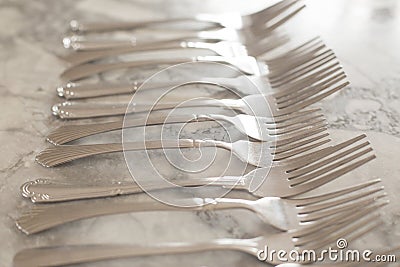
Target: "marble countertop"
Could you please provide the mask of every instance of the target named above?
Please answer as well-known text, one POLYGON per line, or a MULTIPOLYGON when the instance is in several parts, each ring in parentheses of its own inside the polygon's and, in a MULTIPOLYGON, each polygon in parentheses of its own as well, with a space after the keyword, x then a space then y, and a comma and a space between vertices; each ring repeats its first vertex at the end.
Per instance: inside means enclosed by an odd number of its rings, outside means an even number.
MULTIPOLYGON (((268 1, 254 1, 250 7, 248 1, 201 1, 175 0, 129 1, 125 0, 33 1, 24 0, 18 1, 0 0, 0 126, 1 153, 0 160, 0 239, 0 266, 11 266, 13 254, 22 248, 47 245, 118 242, 124 243, 151 244, 164 241, 198 241, 221 237, 243 238, 253 236, 265 228, 257 217, 246 211, 229 211, 197 213, 150 213, 118 215, 80 221, 33 236, 26 236, 16 229, 14 221, 24 210, 28 210, 32 204, 20 196, 19 187, 25 181, 38 178, 48 178, 61 181, 86 182, 116 180, 129 177, 122 155, 105 156, 98 160, 85 160, 63 167, 46 169, 34 162, 34 156, 46 146, 45 137, 49 130, 61 124, 51 115, 50 106, 58 100, 54 88, 60 84, 58 76, 66 66, 60 58, 63 52, 61 41, 72 18, 89 20, 110 19, 132 19, 137 20, 200 12, 214 12, 240 10, 247 13, 260 8, 268 1)), ((323 101, 322 106, 329 122, 329 131, 335 143, 365 132, 377 156, 376 160, 346 175, 327 187, 340 187, 376 178, 382 179, 391 202, 382 212, 382 226, 351 245, 369 249, 393 246, 400 241, 400 149, 400 52, 400 2, 396 0, 332 0, 326 1, 306 0, 307 9, 303 15, 296 19, 296 25, 306 34, 313 36, 319 34, 334 51, 342 63, 351 83, 350 87, 323 101)), ((255 258, 241 253, 212 251, 197 254, 145 257, 104 262, 79 266, 266 266, 255 258)), ((143 199, 147 196, 128 196, 131 199, 143 199)), ((120 136, 112 136, 116 141, 120 136)))

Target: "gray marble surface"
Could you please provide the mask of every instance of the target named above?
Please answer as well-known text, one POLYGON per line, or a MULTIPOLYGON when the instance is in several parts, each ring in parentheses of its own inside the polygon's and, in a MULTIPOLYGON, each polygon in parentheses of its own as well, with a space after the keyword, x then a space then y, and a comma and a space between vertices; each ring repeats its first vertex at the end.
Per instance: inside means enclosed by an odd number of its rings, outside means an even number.
MULTIPOLYGON (((64 53, 61 44, 69 20, 73 18, 91 20, 133 19, 137 20, 200 12, 232 11, 238 8, 244 12, 250 12, 264 6, 263 1, 254 1, 250 6, 249 1, 180 1, 113 1, 97 0, 63 1, 20 1, 0 0, 0 138, 1 142, 0 171, 0 240, 0 266, 11 266, 13 254, 24 247, 66 244, 97 243, 118 243, 153 244, 163 241, 198 241, 222 237, 247 238, 268 230, 254 215, 245 211, 210 212, 202 213, 155 213, 118 215, 80 221, 33 236, 26 236, 16 229, 13 221, 33 204, 20 196, 19 187, 26 180, 46 177, 54 180, 80 183, 130 179, 122 155, 103 156, 52 169, 43 168, 34 162, 35 155, 46 146, 45 137, 49 130, 61 124, 50 113, 50 106, 58 100, 53 89, 60 83, 58 76, 66 66, 59 56, 64 53)), ((400 133, 399 117, 400 109, 399 93, 400 87, 400 2, 396 0, 342 0, 331 1, 306 0, 308 7, 304 15, 298 18, 292 31, 296 34, 313 36, 319 34, 336 53, 348 74, 352 86, 325 100, 322 105, 329 122, 330 133, 335 142, 354 136, 360 133, 366 133, 378 158, 327 187, 335 188, 375 178, 382 178, 391 202, 382 212, 383 223, 380 227, 352 245, 361 248, 382 248, 400 243, 400 167, 399 163, 400 133)), ((162 256, 120 260, 84 265, 90 266, 264 266, 251 256, 235 252, 213 252, 179 256, 162 256)), ((146 195, 136 195, 126 199, 146 199, 146 195)), ((120 135, 110 135, 108 140, 119 140, 120 135)), ((245 198, 251 198, 244 193, 233 195, 245 198)))

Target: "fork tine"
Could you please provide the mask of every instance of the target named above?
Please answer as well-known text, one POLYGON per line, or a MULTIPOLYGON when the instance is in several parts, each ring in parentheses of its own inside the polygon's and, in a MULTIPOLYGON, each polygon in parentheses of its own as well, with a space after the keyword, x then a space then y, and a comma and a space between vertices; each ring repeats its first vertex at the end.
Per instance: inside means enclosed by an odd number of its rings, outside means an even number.
POLYGON ((318 86, 325 85, 332 80, 336 78, 340 75, 344 74, 340 66, 330 71, 318 76, 312 77, 309 79, 307 78, 303 80, 299 80, 296 85, 290 88, 286 89, 279 89, 275 91, 278 91, 273 93, 273 97, 275 98, 276 103, 280 104, 281 102, 285 102, 292 99, 296 96, 300 96, 305 93, 309 92, 311 89, 309 88, 318 88, 318 86))
POLYGON ((346 188, 331 192, 315 196, 302 198, 289 198, 286 200, 293 200, 294 204, 295 202, 298 207, 306 206, 332 199, 346 195, 360 190, 371 186, 381 182, 381 179, 377 179, 369 181, 363 183, 346 188))
POLYGON ((340 62, 333 62, 333 63, 325 67, 324 68, 313 73, 309 73, 303 77, 297 80, 286 83, 281 86, 277 88, 275 88, 274 95, 275 98, 279 98, 287 95, 300 88, 305 88, 306 86, 310 86, 315 83, 341 70, 342 70, 342 68, 339 63, 340 62))
POLYGON ((297 132, 289 134, 279 135, 275 136, 276 140, 275 143, 277 147, 284 146, 292 143, 315 135, 326 131, 327 129, 325 124, 320 124, 322 125, 317 125, 304 128, 301 130, 297 132))
MULTIPOLYGON (((388 195, 384 192, 378 195, 370 195, 383 190, 380 188, 377 189, 374 189, 367 193, 359 194, 358 196, 350 197, 348 201, 350 202, 345 205, 341 205, 341 203, 337 203, 335 208, 335 203, 329 207, 327 207, 331 209, 317 211, 301 216, 301 222, 313 221, 327 217, 335 214, 339 212, 349 210, 358 207, 362 207, 372 203, 381 198, 382 198, 388 195), (365 197, 370 196, 369 198, 362 200, 356 199, 365 197), (351 202, 353 200, 357 200, 355 201, 351 202)), ((343 202, 346 203, 346 201, 343 202)))
POLYGON ((277 61, 278 63, 278 64, 284 59, 288 57, 290 57, 298 55, 304 52, 304 50, 310 49, 310 46, 312 50, 312 48, 323 43, 319 36, 316 36, 300 45, 275 57, 266 60, 269 66, 270 65, 274 65, 277 61))
POLYGON ((326 139, 319 142, 306 146, 283 153, 280 154, 279 157, 275 156, 273 160, 276 161, 281 161, 283 162, 290 161, 293 156, 301 155, 302 153, 306 152, 323 145, 331 141, 331 139, 326 139))
POLYGON ((312 138, 301 141, 294 144, 290 144, 290 146, 286 146, 282 145, 278 147, 278 146, 274 144, 270 147, 274 147, 274 155, 284 154, 283 158, 284 156, 285 158, 285 152, 293 150, 295 148, 301 147, 308 144, 321 139, 322 138, 329 136, 329 134, 327 133, 322 134, 322 135, 312 138))
MULTIPOLYGON (((330 163, 342 158, 343 157, 348 155, 364 147, 369 145, 369 142, 365 142, 363 143, 338 154, 326 159, 321 161, 317 161, 317 162, 300 169, 292 171, 289 173, 291 174, 290 179, 293 179, 301 176, 316 170, 321 167, 323 167, 330 163)), ((372 152, 372 148, 370 148, 371 150, 372 152)))
POLYGON ((283 109, 289 107, 294 104, 298 103, 305 100, 330 87, 345 79, 346 79, 346 75, 342 72, 335 75, 331 77, 325 81, 321 81, 320 83, 313 85, 304 90, 300 90, 291 94, 284 98, 279 99, 276 103, 276 105, 279 109, 283 109))
POLYGON ((276 124, 275 127, 269 126, 266 127, 271 135, 278 134, 288 133, 289 132, 301 129, 303 126, 310 125, 314 125, 322 122, 326 122, 326 120, 323 114, 321 113, 314 113, 316 114, 304 115, 306 116, 296 118, 292 120, 276 124))
POLYGON ((311 75, 311 73, 322 67, 327 65, 328 64, 336 63, 337 61, 336 57, 332 54, 332 55, 325 57, 325 58, 311 64, 306 64, 309 66, 304 67, 289 75, 282 75, 276 79, 274 80, 269 80, 271 87, 275 89, 275 88, 279 89, 282 86, 289 83, 297 80, 303 77, 304 76, 311 75))
POLYGON ((308 69, 308 70, 312 67, 317 65, 322 62, 325 62, 325 60, 330 58, 335 57, 333 52, 330 49, 318 55, 306 55, 302 56, 302 60, 298 62, 290 62, 286 65, 280 69, 271 70, 271 71, 268 75, 268 80, 272 83, 276 83, 283 80, 283 79, 287 79, 292 76, 304 69, 308 69))
POLYGON ((269 26, 267 26, 270 31, 272 31, 276 29, 288 21, 302 11, 307 6, 303 5, 301 6, 284 17, 274 24, 269 26))
POLYGON ((332 226, 346 222, 350 222, 379 210, 379 209, 388 204, 388 201, 377 201, 360 208, 356 207, 355 209, 352 209, 339 213, 336 215, 325 220, 321 220, 310 225, 306 224, 302 227, 292 231, 295 238, 299 238, 306 237, 313 234, 318 234, 322 230, 323 230, 327 227, 332 226))
POLYGON ((304 127, 308 127, 312 126, 314 127, 318 126, 321 127, 325 127, 328 125, 325 118, 324 118, 322 114, 309 119, 307 123, 304 122, 300 122, 296 124, 287 126, 287 127, 280 128, 273 130, 268 130, 268 133, 272 136, 277 135, 290 134, 299 130, 303 129, 304 127))
POLYGON ((317 90, 322 86, 326 86, 339 77, 345 75, 345 73, 340 69, 339 71, 332 74, 326 75, 323 77, 318 77, 317 81, 314 83, 307 86, 307 85, 303 87, 297 87, 297 90, 287 91, 283 94, 277 95, 279 94, 274 93, 273 95, 276 100, 277 103, 279 104, 283 102, 289 101, 308 92, 314 88, 317 88, 317 90))
MULTIPOLYGON (((356 231, 356 232, 349 235, 348 236, 346 239, 348 240, 346 241, 352 241, 357 239, 366 233, 370 231, 370 229, 366 231, 365 230, 361 231, 356 231)), ((373 205, 375 206, 371 206, 367 209, 363 209, 366 211, 370 211, 372 214, 372 212, 380 210, 380 208, 384 207, 385 206, 390 202, 387 201, 385 202, 384 202, 377 204, 373 205)))
POLYGON ((314 70, 318 67, 321 67, 328 62, 329 62, 336 58, 334 54, 330 49, 318 55, 305 55, 302 57, 302 61, 298 62, 290 62, 279 70, 273 70, 267 75, 268 79, 271 84, 275 84, 281 82, 288 82, 290 78, 293 80, 295 79, 293 77, 297 78, 304 75, 310 74, 310 71, 314 70), (302 75, 298 75, 299 72, 302 75))
POLYGON ((304 116, 312 114, 317 112, 321 112, 323 110, 320 108, 313 108, 315 109, 310 109, 302 111, 300 111, 285 115, 272 118, 264 118, 267 119, 263 122, 265 123, 274 125, 278 123, 283 123, 292 120, 292 119, 301 118, 304 116))
POLYGON ((309 165, 309 164, 314 162, 318 159, 322 159, 324 157, 329 156, 334 153, 355 143, 367 137, 366 136, 365 134, 361 134, 361 135, 335 145, 320 149, 320 150, 309 153, 300 157, 297 157, 290 160, 290 169, 287 170, 287 173, 290 173, 300 168, 302 168, 309 165))
POLYGON ((296 138, 299 134, 300 133, 306 133, 306 131, 313 131, 313 133, 309 135, 306 136, 309 136, 314 135, 316 131, 320 132, 328 130, 327 126, 328 124, 325 119, 320 119, 318 120, 313 120, 306 124, 306 123, 288 127, 287 129, 283 129, 274 131, 269 131, 269 135, 276 138, 276 141, 289 139, 287 140, 292 140, 292 138, 296 138))
POLYGON ((296 92, 303 90, 312 86, 335 74, 342 70, 338 63, 334 63, 323 69, 325 70, 321 73, 315 73, 309 74, 296 80, 289 83, 286 83, 282 86, 274 89, 274 95, 275 99, 280 99, 284 97, 288 96, 296 92))
POLYGON ((285 23, 291 19, 299 13, 305 8, 305 5, 302 5, 295 10, 290 13, 278 21, 271 25, 266 25, 266 28, 262 29, 258 29, 253 27, 254 35, 256 36, 253 41, 259 42, 266 38, 263 36, 268 36, 276 29, 281 26, 285 23))
MULTIPOLYGON (((354 208, 349 208, 343 211, 339 211, 339 212, 327 217, 315 221, 304 223, 305 227, 312 226, 318 227, 319 231, 323 231, 327 227, 336 225, 344 222, 349 221, 349 217, 353 216, 354 214, 359 215, 362 213, 365 216, 370 214, 376 211, 384 206, 388 204, 388 201, 384 202, 380 201, 371 202, 369 204, 362 206, 362 204, 358 205, 354 205, 354 208)), ((308 233, 314 234, 318 234, 318 230, 313 229, 314 231, 308 229, 308 233)))
POLYGON ((285 1, 281 1, 274 5, 256 13, 250 15, 253 21, 252 23, 256 29, 263 26, 265 27, 268 21, 270 21, 282 14, 283 12, 287 10, 292 6, 299 2, 299 0, 283 0, 285 1))
POLYGON ((306 182, 310 182, 311 180, 320 176, 336 169, 350 162, 363 156, 372 151, 372 148, 369 148, 362 151, 337 162, 329 165, 323 168, 301 177, 295 178, 290 177, 289 179, 291 182, 289 183, 293 186, 295 186, 306 182))
POLYGON ((275 76, 276 76, 277 73, 281 72, 281 73, 288 70, 292 70, 287 66, 290 65, 294 67, 298 67, 303 64, 318 57, 320 57, 330 52, 329 49, 325 51, 320 54, 317 54, 319 51, 326 48, 325 44, 321 43, 320 45, 315 48, 300 55, 290 56, 292 57, 286 57, 284 61, 286 63, 284 64, 282 59, 280 63, 276 64, 268 65, 272 67, 270 67, 271 78, 275 76))
POLYGON ((328 58, 328 62, 331 61, 330 57, 334 56, 333 52, 328 50, 318 55, 303 55, 301 60, 293 61, 286 60, 284 65, 279 69, 271 69, 268 75, 268 79, 271 84, 286 82, 280 85, 284 86, 290 82, 294 82, 303 77, 308 77, 311 75, 316 74, 318 67, 322 67, 324 62, 326 64, 328 58), (305 73, 304 69, 308 70, 305 73))
POLYGON ((254 24, 260 24, 260 19, 265 19, 265 17, 269 18, 278 13, 283 9, 285 9, 285 7, 289 7, 298 2, 300 1, 298 0, 284 0, 270 6, 264 9, 249 15, 249 16, 253 21, 254 24))
MULTIPOLYGON (((352 226, 342 229, 343 225, 339 225, 339 227, 336 227, 330 231, 328 232, 332 232, 333 236, 325 236, 325 238, 321 239, 311 246, 315 250, 323 247, 333 243, 334 242, 338 239, 360 229, 361 228, 366 227, 366 230, 362 233, 367 233, 372 229, 376 228, 380 223, 379 221, 380 217, 379 215, 375 215, 373 216, 368 216, 362 219, 361 219, 355 223, 351 223, 352 226)), ((349 225, 344 226, 345 227, 349 225)))
POLYGON ((318 94, 312 98, 309 99, 290 106, 291 107, 286 107, 287 111, 286 112, 282 112, 283 114, 287 112, 294 112, 298 110, 302 109, 317 102, 334 93, 344 88, 349 85, 349 82, 347 81, 343 83, 332 89, 320 94, 318 94))
MULTIPOLYGON (((361 210, 361 212, 355 214, 355 216, 351 216, 345 219, 341 222, 337 224, 333 225, 331 224, 327 227, 322 228, 314 231, 311 231, 305 235, 298 237, 297 243, 300 247, 305 246, 309 248, 317 249, 324 245, 328 245, 332 242, 339 238, 332 239, 332 235, 338 235, 339 233, 343 233, 342 236, 346 234, 347 231, 352 230, 354 231, 358 228, 363 226, 367 218, 375 218, 375 217, 379 218, 379 215, 369 215, 365 210, 361 210), (358 226, 355 229, 354 226, 358 226)), ((371 221, 372 220, 368 220, 367 223, 371 221)))
POLYGON ((300 184, 293 187, 292 188, 294 192, 297 192, 304 193, 312 190, 330 182, 358 167, 363 165, 372 160, 376 158, 376 157, 377 156, 373 155, 366 158, 356 162, 348 166, 331 173, 319 178, 315 179, 311 182, 300 184))

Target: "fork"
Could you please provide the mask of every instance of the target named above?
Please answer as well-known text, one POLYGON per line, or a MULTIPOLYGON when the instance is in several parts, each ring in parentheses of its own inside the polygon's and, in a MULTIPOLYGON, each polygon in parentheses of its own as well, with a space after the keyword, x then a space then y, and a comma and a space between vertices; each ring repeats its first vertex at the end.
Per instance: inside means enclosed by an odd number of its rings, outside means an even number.
MULTIPOLYGON (((309 134, 301 133, 287 139, 278 140, 273 142, 255 142, 244 140, 240 140, 233 142, 228 142, 213 140, 187 139, 167 140, 153 140, 119 143, 80 145, 60 145, 47 148, 39 153, 36 157, 36 161, 43 166, 47 167, 51 167, 78 159, 101 154, 116 152, 161 149, 172 149, 210 147, 214 147, 224 149, 229 151, 242 161, 254 166, 265 167, 270 166, 272 160, 281 160, 314 148, 331 141, 329 139, 323 140, 316 143, 312 143, 328 136, 328 133, 323 133, 317 136, 308 138, 309 134)), ((316 133, 321 132, 318 129, 316 133)))
MULTIPOLYGON (((278 81, 282 84, 292 82, 292 83, 279 89, 283 89, 304 87, 318 81, 318 78, 321 79, 328 77, 341 69, 332 51, 328 50, 320 51, 321 47, 316 47, 317 53, 303 53, 296 61, 285 58, 277 62, 284 61, 288 62, 284 69, 285 73, 279 73, 281 77, 285 74, 285 78, 278 81), (298 69, 290 75, 286 74, 295 67, 298 69)), ((132 83, 108 84, 103 83, 91 84, 78 84, 69 82, 64 86, 58 86, 57 91, 58 95, 69 99, 93 97, 136 92, 143 83, 142 81, 136 81, 132 83)), ((260 93, 266 93, 271 91, 267 83, 267 75, 259 76, 255 75, 249 76, 242 75, 234 78, 213 77, 201 78, 197 81, 191 83, 212 83, 221 87, 229 88, 241 96, 260 93)), ((176 84, 168 81, 163 83, 151 84, 146 83, 145 89, 156 89, 174 86, 176 84)), ((276 74, 276 69, 280 64, 271 63, 271 71, 270 75, 276 74)))
POLYGON ((307 198, 293 199, 285 199, 274 197, 266 197, 256 200, 233 199, 227 198, 198 198, 178 199, 176 203, 182 203, 182 206, 174 206, 165 204, 156 200, 151 201, 131 202, 127 201, 115 202, 111 202, 107 200, 95 202, 86 201, 73 204, 37 205, 32 208, 17 219, 16 222, 17 228, 26 234, 34 234, 73 221, 100 216, 125 213, 155 211, 199 211, 233 209, 246 209, 253 212, 265 223, 283 231, 298 229, 308 227, 312 224, 320 223, 325 221, 336 222, 332 218, 332 216, 340 217, 345 212, 351 211, 353 212, 376 202, 376 200, 385 196, 385 193, 375 194, 382 191, 383 187, 372 188, 364 192, 360 189, 376 184, 380 180, 375 180, 341 190, 307 198))
MULTIPOLYGON (((237 190, 246 191, 257 197, 290 197, 307 192, 332 181, 341 176, 375 158, 374 155, 367 156, 372 149, 368 147, 369 143, 365 142, 358 144, 357 143, 365 138, 365 134, 356 137, 335 145, 326 147, 304 155, 279 162, 273 162, 271 168, 259 168, 252 171, 243 176, 226 176, 213 178, 209 177, 184 180, 179 182, 179 186, 201 186, 208 185, 228 187, 237 190)), ((119 183, 108 185, 87 185, 61 184, 46 180, 41 179, 33 181, 28 181, 21 186, 21 191, 23 196, 30 198, 32 202, 53 202, 130 194, 142 192, 142 188, 134 183, 119 183)), ((160 183, 160 181, 154 182, 149 177, 149 182, 146 182, 146 190, 154 190, 176 188, 170 183, 160 183)))
MULTIPOLYGON (((267 245, 270 250, 281 251, 320 249, 331 244, 340 238, 356 235, 361 235, 369 232, 379 224, 379 215, 365 215, 372 211, 369 209, 363 209, 348 216, 335 225, 330 225, 329 221, 324 223, 313 225, 309 227, 270 235, 261 235, 257 237, 248 239, 233 239, 227 238, 219 239, 215 239, 203 242, 194 242, 160 243, 151 246, 137 245, 110 244, 84 245, 75 245, 55 247, 45 247, 25 249, 17 253, 14 258, 14 267, 20 267, 47 266, 57 266, 80 263, 92 262, 109 259, 124 258, 138 256, 145 256, 165 254, 188 253, 199 252, 211 250, 231 250, 244 252, 256 257, 267 245)), ((279 259, 275 258, 265 260, 273 264, 278 264, 282 263, 279 259)))
MULTIPOLYGON (((145 83, 141 81, 136 81, 128 83, 106 83, 102 82, 91 84, 69 82, 66 85, 57 87, 57 94, 61 97, 68 99, 75 99, 88 98, 121 94, 131 94, 139 91, 139 88, 143 90, 166 89, 176 85, 176 82, 145 83)), ((214 77, 208 77, 200 78, 195 81, 186 82, 182 80, 180 83, 191 84, 197 84, 214 85, 224 89, 228 89, 233 92, 242 97, 247 95, 272 92, 272 90, 268 83, 267 75, 260 76, 252 75, 242 75, 234 78, 214 77)), ((286 83, 279 82, 281 86, 276 89, 285 90, 293 90, 304 87, 309 86, 318 81, 326 78, 341 70, 338 62, 335 62, 335 57, 330 57, 311 67, 307 66, 306 72, 301 69, 289 76, 285 77, 286 83), (320 66, 324 66, 321 70, 320 66), (332 65, 328 63, 333 62, 332 65), (312 71, 318 69, 316 72, 312 71)), ((274 82, 274 87, 278 87, 274 82)))
MULTIPOLYGON (((344 81, 347 78, 343 71, 326 79, 308 87, 295 91, 285 90, 265 95, 260 94, 247 96, 237 99, 198 99, 179 104, 179 108, 190 107, 217 107, 233 109, 245 114, 263 117, 273 117, 285 115, 298 111, 311 105, 336 92, 347 86, 350 82, 344 81)), ((61 118, 75 119, 78 118, 87 118, 109 116, 115 116, 128 114, 178 108, 176 103, 162 103, 155 105, 155 103, 148 104, 130 103, 120 103, 110 104, 94 103, 90 104, 84 103, 65 102, 54 105, 52 108, 53 114, 61 118)), ((171 90, 181 87, 186 84, 175 85, 171 90)))
MULTIPOLYGON (((133 81, 135 82, 107 83, 101 82, 88 84, 82 83, 76 83, 70 82, 56 88, 57 94, 59 96, 69 100, 74 99, 92 98, 105 96, 136 93, 137 92, 142 92, 139 90, 159 90, 164 89, 164 90, 176 85, 176 82, 145 83, 144 81, 133 81)), ((189 82, 179 81, 181 83, 185 83, 185 85, 194 85, 198 84, 203 85, 214 85, 223 89, 228 89, 240 96, 244 96, 253 94, 270 92, 271 88, 268 86, 266 77, 258 76, 249 76, 243 75, 234 78, 212 77, 207 77, 199 78, 198 80, 189 82)))
POLYGON ((161 125, 179 123, 189 123, 211 121, 217 121, 226 122, 234 126, 237 130, 253 139, 261 141, 272 141, 284 137, 293 137, 295 131, 311 130, 311 127, 316 129, 325 126, 325 119, 320 109, 311 109, 279 117, 279 119, 273 120, 266 118, 241 114, 233 116, 228 116, 217 114, 205 114, 177 115, 169 116, 162 114, 151 114, 146 118, 127 118, 125 120, 120 120, 109 122, 90 124, 86 124, 64 125, 52 131, 46 138, 51 144, 59 145, 95 134, 135 127, 161 125))
POLYGON ((87 32, 91 32, 123 30, 130 30, 144 27, 147 28, 153 25, 159 25, 172 24, 178 22, 188 22, 209 23, 211 27, 224 27, 237 29, 241 29, 244 27, 259 27, 263 24, 279 15, 283 11, 296 4, 299 0, 287 0, 285 1, 281 1, 271 6, 252 14, 242 16, 238 13, 212 14, 198 14, 193 17, 179 18, 171 18, 159 20, 135 22, 118 22, 96 23, 81 23, 75 20, 70 22, 71 31, 87 32))

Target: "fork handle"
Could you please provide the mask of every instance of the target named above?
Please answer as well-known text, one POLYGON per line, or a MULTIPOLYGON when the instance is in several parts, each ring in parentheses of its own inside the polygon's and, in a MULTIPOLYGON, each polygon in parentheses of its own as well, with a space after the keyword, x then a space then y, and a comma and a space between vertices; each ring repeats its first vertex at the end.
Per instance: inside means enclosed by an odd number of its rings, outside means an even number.
POLYGON ((13 266, 18 267, 55 266, 61 266, 73 264, 93 262, 104 260, 140 256, 174 254, 199 252, 213 250, 232 250, 241 251, 253 254, 257 249, 257 245, 260 241, 261 237, 250 239, 231 239, 227 238, 221 239, 216 239, 204 242, 178 242, 160 243, 147 246, 145 245, 119 245, 115 244, 91 245, 76 245, 52 247, 44 247, 25 249, 18 252, 13 259, 13 266))
MULTIPOLYGON (((47 179, 37 179, 37 180, 25 182, 20 188, 22 196, 29 198, 35 203, 46 203, 84 199, 131 194, 143 192, 142 188, 135 183, 119 183, 107 185, 82 185, 59 183, 51 181, 47 179)), ((239 190, 244 183, 244 178, 240 176, 225 176, 223 177, 213 177, 190 179, 179 182, 179 186, 202 186, 206 185, 230 187, 235 185, 239 190)), ((158 190, 163 189, 174 188, 177 187, 169 183, 162 183, 157 182, 146 184, 146 190, 158 190)))
POLYGON ((47 167, 51 167, 79 159, 91 156, 109 153, 127 151, 136 151, 143 150, 164 149, 186 148, 207 147, 219 147, 228 150, 232 149, 232 144, 221 141, 213 140, 180 139, 176 140, 151 140, 145 141, 127 142, 123 144, 119 143, 100 144, 78 145, 61 145, 50 147, 39 153, 36 157, 36 161, 40 164, 47 167))
POLYGON ((58 96, 62 97, 69 100, 74 99, 78 99, 98 97, 111 95, 126 94, 130 94, 135 92, 140 85, 140 84, 136 82, 134 83, 107 83, 85 84, 80 84, 68 83, 64 86, 57 87, 57 92, 58 96))
POLYGON ((64 57, 63 59, 70 63, 74 65, 80 64, 91 61, 110 56, 120 55, 123 54, 135 52, 147 51, 163 49, 169 49, 184 48, 183 42, 175 41, 173 42, 169 41, 161 42, 163 41, 155 43, 157 44, 136 45, 132 42, 130 46, 104 50, 86 51, 72 53, 64 57))
MULTIPOLYGON (((132 83, 100 83, 90 84, 68 83, 64 86, 59 86, 57 89, 58 96, 63 97, 69 100, 76 99, 89 98, 122 94, 131 94, 135 92, 140 88, 143 90, 153 90, 157 89, 160 90, 164 89, 165 90, 177 87, 177 82, 175 81, 151 83, 146 83, 144 87, 140 87, 145 83, 141 81, 136 81, 132 83)), ((217 78, 209 78, 205 77, 198 80, 190 81, 182 81, 179 86, 200 84, 211 85, 224 88, 237 86, 234 79, 228 79, 220 80, 217 78)))
MULTIPOLYGON (((135 81, 131 83, 97 83, 91 84, 69 83, 63 86, 59 86, 57 89, 57 95, 69 100, 77 99, 90 98, 122 94, 131 94, 135 92, 140 88, 146 90, 164 90, 176 87, 178 82, 175 81, 151 83, 146 83, 144 87, 140 87, 145 83, 141 81, 135 81)), ((181 81, 179 86, 200 84, 198 85, 210 85, 230 90, 234 90, 236 88, 240 89, 242 85, 234 78, 223 78, 205 77, 192 81, 181 81)))
POLYGON ((84 39, 78 40, 70 40, 69 44, 65 47, 67 48, 71 48, 75 51, 79 52, 79 53, 83 51, 96 51, 101 50, 116 49, 129 48, 135 45, 136 45, 136 41, 134 37, 132 37, 132 38, 124 40, 88 40, 84 39))
POLYGON ((125 22, 121 21, 117 22, 111 22, 103 23, 99 22, 89 23, 81 23, 75 20, 70 22, 70 27, 72 31, 79 32, 103 32, 121 30, 133 30, 143 28, 150 28, 153 26, 170 24, 182 22, 188 22, 209 23, 209 26, 204 28, 215 27, 219 27, 222 25, 218 21, 218 17, 207 14, 200 14, 192 18, 187 17, 152 20, 137 22, 125 22))
POLYGON ((154 65, 171 64, 177 64, 190 62, 197 61, 197 57, 186 57, 182 58, 178 58, 158 59, 140 60, 123 62, 112 63, 96 64, 89 63, 71 67, 65 70, 60 76, 63 80, 69 81, 73 81, 85 78, 90 76, 96 74, 102 73, 108 71, 125 68, 132 68, 150 66, 154 65))
MULTIPOLYGON (((138 34, 133 37, 129 39, 123 40, 85 40, 87 39, 74 40, 70 39, 67 48, 71 48, 76 51, 88 51, 103 50, 129 48, 135 45, 144 47, 153 43, 148 41, 148 35, 143 36, 143 35, 138 34)), ((218 30, 200 31, 181 31, 176 33, 172 33, 168 36, 157 37, 156 42, 160 42, 165 43, 177 41, 185 41, 191 39, 207 41, 207 42, 212 41, 216 42, 219 41, 229 41, 238 42, 240 41, 234 29, 223 28, 218 30)))
POLYGON ((253 201, 238 199, 231 199, 223 198, 219 199, 205 198, 189 198, 187 199, 178 199, 174 200, 178 206, 169 205, 155 200, 149 201, 134 202, 124 201, 112 201, 105 199, 98 202, 87 201, 75 203, 47 205, 43 206, 36 206, 16 220, 17 225, 19 229, 28 234, 34 234, 67 223, 79 220, 101 216, 137 212, 160 211, 198 211, 211 210, 234 209, 251 209, 253 201))
POLYGON ((136 45, 132 43, 131 46, 123 47, 112 49, 103 50, 87 51, 78 52, 69 54, 68 56, 64 57, 64 61, 65 60, 73 65, 76 65, 100 59, 106 57, 113 56, 130 53, 139 52, 155 51, 160 50, 165 50, 182 49, 189 48, 204 49, 209 50, 213 48, 211 43, 196 42, 176 41, 162 41, 152 44, 136 45))
POLYGON ((84 124, 71 125, 61 126, 52 132, 47 136, 47 140, 51 143, 59 145, 88 136, 101 133, 129 128, 148 126, 179 123, 186 123, 210 121, 221 120, 230 122, 228 118, 221 115, 216 116, 211 114, 207 115, 192 115, 186 114, 170 116, 162 114, 149 115, 147 118, 132 118, 130 117, 125 120, 120 120, 102 123, 84 124))
MULTIPOLYGON (((54 105, 52 109, 54 114, 62 119, 70 119, 89 118, 109 116, 114 116, 138 113, 172 109, 177 108, 178 103, 175 102, 171 103, 161 103, 156 105, 150 104, 133 104, 135 103, 127 104, 117 104, 113 105, 109 104, 95 104, 91 105, 71 103, 66 102, 54 105)), ((217 100, 219 99, 200 99, 180 104, 178 108, 193 107, 210 107, 208 106, 221 107, 227 106, 230 108, 239 109, 240 106, 237 100, 231 99, 217 100)))

